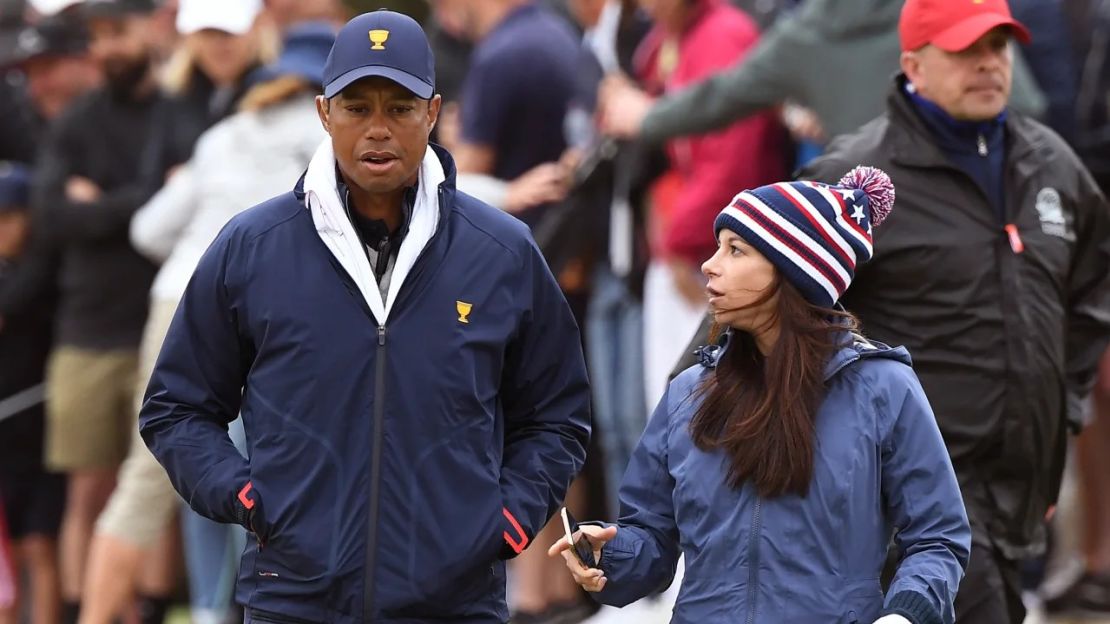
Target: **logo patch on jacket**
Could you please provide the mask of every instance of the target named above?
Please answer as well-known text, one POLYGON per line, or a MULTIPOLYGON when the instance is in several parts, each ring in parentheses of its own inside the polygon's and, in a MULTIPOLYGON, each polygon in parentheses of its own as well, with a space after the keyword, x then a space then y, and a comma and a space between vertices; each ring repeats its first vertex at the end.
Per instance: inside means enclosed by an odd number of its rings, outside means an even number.
POLYGON ((458 321, 465 324, 469 323, 469 316, 473 307, 472 304, 461 301, 456 301, 456 308, 458 315, 458 321))
POLYGON ((1038 213, 1042 230, 1045 234, 1071 241, 1075 241, 1075 235, 1069 226, 1067 217, 1064 212, 1061 198, 1059 192, 1051 187, 1044 187, 1036 195, 1035 208, 1038 213))

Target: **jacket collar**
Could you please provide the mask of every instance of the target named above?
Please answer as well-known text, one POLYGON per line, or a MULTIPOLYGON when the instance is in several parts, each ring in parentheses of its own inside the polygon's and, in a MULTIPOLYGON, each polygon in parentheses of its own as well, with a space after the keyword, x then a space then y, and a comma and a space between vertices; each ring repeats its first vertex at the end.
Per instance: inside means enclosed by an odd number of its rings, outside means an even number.
MULTIPOLYGON (((889 146, 891 161, 901 166, 921 168, 955 168, 940 149, 926 124, 914 109, 914 105, 904 91, 907 78, 901 72, 895 78, 887 99, 887 113, 890 121, 883 143, 889 146)), ((1019 161, 1035 151, 1041 146, 1041 142, 1032 137, 1025 129, 1026 121, 1019 115, 1009 113, 1003 122, 1008 142, 1006 162, 1019 161)))

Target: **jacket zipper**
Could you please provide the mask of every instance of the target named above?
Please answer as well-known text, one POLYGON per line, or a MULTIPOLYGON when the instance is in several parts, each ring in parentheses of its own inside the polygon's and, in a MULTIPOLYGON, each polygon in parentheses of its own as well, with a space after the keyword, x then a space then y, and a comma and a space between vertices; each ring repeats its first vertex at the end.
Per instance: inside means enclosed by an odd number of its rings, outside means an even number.
POLYGON ((372 432, 369 507, 368 511, 367 560, 365 575, 364 616, 367 622, 372 619, 374 595, 374 573, 376 556, 377 521, 380 492, 379 488, 381 461, 381 449, 385 402, 384 399, 385 385, 386 345, 387 330, 384 323, 378 326, 375 371, 375 387, 372 432))
POLYGON ((980 133, 977 141, 978 153, 981 157, 985 157, 989 155, 988 145, 986 139, 984 135, 980 133))
POLYGON ((754 624, 758 597, 758 571, 760 555, 759 540, 761 529, 761 514, 762 500, 757 496, 753 514, 749 542, 748 614, 746 620, 746 624, 754 624))
MULTIPOLYGON (((375 370, 375 386, 371 449, 370 494, 368 513, 367 554, 366 561, 364 599, 364 617, 367 622, 372 619, 374 596, 374 571, 376 563, 377 521, 380 493, 381 449, 383 431, 384 411, 387 328, 384 320, 378 325, 375 370)), ((421 267, 429 249, 440 234, 443 228, 437 228, 437 232, 426 244, 415 261, 412 269, 399 290, 394 307, 398 309, 402 294, 406 292, 406 285, 410 288, 417 274, 416 269, 421 267)), ((437 197, 441 206, 443 199, 443 188, 439 187, 437 197)))

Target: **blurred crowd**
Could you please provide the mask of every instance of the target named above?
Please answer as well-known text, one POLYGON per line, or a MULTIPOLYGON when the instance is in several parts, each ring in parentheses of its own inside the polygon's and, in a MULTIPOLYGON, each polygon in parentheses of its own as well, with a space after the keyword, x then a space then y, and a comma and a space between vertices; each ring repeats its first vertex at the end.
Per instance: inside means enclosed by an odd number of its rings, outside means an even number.
MULTIPOLYGON (((335 30, 351 15, 386 6, 421 20, 432 40, 443 110, 433 138, 457 159, 460 188, 529 224, 583 329, 593 390, 595 433, 586 468, 566 502, 579 517, 615 517, 618 483, 649 414, 706 316, 702 262, 713 253, 712 220, 738 191, 787 178, 841 136, 882 114, 899 61, 897 0, 0 0, 0 512, 0 623, 162 622, 170 606, 186 597, 194 623, 215 624, 240 620, 231 592, 245 532, 201 518, 180 501, 136 433, 136 411, 171 316, 198 259, 228 218, 296 184, 324 135, 314 105, 335 30)), ((1110 189, 1110 0, 1010 0, 1014 15, 1032 30, 1032 40, 1016 50, 1011 108, 1038 118, 1071 144, 1104 192, 1110 189)), ((1023 583, 1027 599, 1054 614, 1110 614, 1110 354, 1072 444, 1059 503, 1047 519, 1049 550, 1029 555, 1023 583)), ((534 547, 514 561, 509 583, 514 622, 579 622, 596 611, 558 562, 534 547)), ((555 523, 533 541, 546 545, 560 537, 555 523)), ((242 429, 229 432, 242 449, 242 429)))

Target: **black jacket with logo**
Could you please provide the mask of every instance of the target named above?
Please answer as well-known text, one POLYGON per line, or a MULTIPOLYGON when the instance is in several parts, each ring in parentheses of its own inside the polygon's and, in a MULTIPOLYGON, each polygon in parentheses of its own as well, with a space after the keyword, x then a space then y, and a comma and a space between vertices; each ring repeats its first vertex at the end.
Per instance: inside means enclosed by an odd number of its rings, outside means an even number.
POLYGON ((982 509, 984 527, 1004 554, 1014 558, 1039 551, 1043 545, 1043 516, 1056 497, 1065 453, 1067 424, 1081 425, 1081 399, 1091 388, 1099 358, 1110 337, 1110 210, 1094 181, 1064 141, 1039 122, 1012 112, 1006 121, 1005 219, 1002 223, 978 184, 944 157, 906 96, 897 87, 889 98, 887 114, 831 144, 826 154, 802 171, 802 177, 833 183, 858 163, 876 166, 889 173, 897 192, 896 206, 888 220, 876 231, 874 260, 862 266, 841 303, 860 318, 868 337, 907 347, 935 412, 971 509, 982 509))

